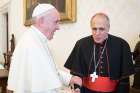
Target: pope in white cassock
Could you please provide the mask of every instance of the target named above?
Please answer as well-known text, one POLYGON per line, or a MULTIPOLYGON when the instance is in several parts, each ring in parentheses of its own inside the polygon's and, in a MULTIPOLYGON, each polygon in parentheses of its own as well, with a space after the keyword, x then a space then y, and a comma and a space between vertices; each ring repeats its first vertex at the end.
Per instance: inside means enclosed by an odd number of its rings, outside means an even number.
POLYGON ((8 80, 8 84, 7 89, 8 89, 8 93, 57 93, 57 89, 61 87, 63 81, 63 84, 67 85, 75 83, 81 85, 82 81, 79 77, 75 76, 72 77, 69 73, 62 71, 57 70, 53 61, 47 42, 52 39, 55 31, 60 29, 59 28, 59 23, 60 17, 58 12, 52 5, 48 4, 38 4, 33 11, 32 15, 33 19, 33 24, 22 36, 16 47, 12 57, 11 62, 8 80))

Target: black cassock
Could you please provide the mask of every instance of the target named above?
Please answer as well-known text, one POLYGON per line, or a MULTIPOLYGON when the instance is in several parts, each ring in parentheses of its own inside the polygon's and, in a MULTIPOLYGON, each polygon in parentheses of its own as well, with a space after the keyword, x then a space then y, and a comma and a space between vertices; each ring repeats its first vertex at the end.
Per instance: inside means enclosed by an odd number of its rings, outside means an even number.
MULTIPOLYGON (((103 69, 103 74, 102 72, 101 76, 108 76, 113 80, 118 80, 120 81, 117 88, 116 92, 119 93, 129 93, 129 76, 135 72, 132 60, 132 56, 129 45, 128 44, 126 41, 120 38, 109 34, 106 45, 106 47, 105 51, 107 51, 108 58, 109 62, 109 73, 106 69, 107 62, 106 53, 103 54, 103 63, 104 61, 103 67, 105 67, 105 69, 103 69)), ((95 60, 92 60, 93 52, 95 44, 97 46, 95 54, 97 63, 99 59, 98 58, 99 51, 100 49, 100 45, 102 48, 102 45, 96 44, 93 39, 92 36, 88 36, 88 37, 83 38, 76 42, 75 46, 67 60, 64 66, 69 69, 70 69, 71 73, 71 74, 79 76, 83 78, 89 76, 89 74, 93 73, 95 67, 94 64, 95 62, 92 62, 95 60)), ((88 92, 88 90, 82 86, 81 93, 95 93, 93 92, 88 92)), ((97 70, 97 74, 99 74, 100 73, 98 69, 100 68, 98 66, 97 70)), ((105 41, 104 42, 105 44, 105 41)))

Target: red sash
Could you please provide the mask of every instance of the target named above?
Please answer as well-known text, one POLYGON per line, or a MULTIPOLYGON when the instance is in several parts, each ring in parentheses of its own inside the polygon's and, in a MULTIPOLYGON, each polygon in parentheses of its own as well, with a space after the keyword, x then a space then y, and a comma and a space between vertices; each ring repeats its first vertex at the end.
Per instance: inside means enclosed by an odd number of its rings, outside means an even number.
POLYGON ((95 82, 93 82, 91 81, 92 77, 83 78, 83 86, 91 90, 99 92, 111 92, 115 91, 117 86, 118 82, 117 80, 111 80, 109 79, 111 78, 107 77, 98 76, 98 78, 96 78, 95 82))

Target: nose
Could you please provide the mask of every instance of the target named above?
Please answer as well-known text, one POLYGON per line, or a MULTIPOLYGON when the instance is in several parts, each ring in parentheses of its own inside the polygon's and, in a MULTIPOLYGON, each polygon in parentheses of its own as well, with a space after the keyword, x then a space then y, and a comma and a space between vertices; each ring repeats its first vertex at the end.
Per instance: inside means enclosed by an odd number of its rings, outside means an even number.
POLYGON ((101 34, 100 33, 100 30, 98 28, 97 30, 93 32, 97 35, 101 34))

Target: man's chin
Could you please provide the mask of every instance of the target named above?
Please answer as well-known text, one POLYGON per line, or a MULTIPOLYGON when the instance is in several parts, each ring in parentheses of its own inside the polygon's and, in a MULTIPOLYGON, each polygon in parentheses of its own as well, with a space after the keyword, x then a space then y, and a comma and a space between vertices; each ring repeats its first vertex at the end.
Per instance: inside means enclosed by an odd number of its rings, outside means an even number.
POLYGON ((102 43, 104 41, 100 40, 93 40, 97 43, 102 43))
POLYGON ((105 41, 103 40, 95 40, 94 39, 95 43, 101 44, 105 41))

